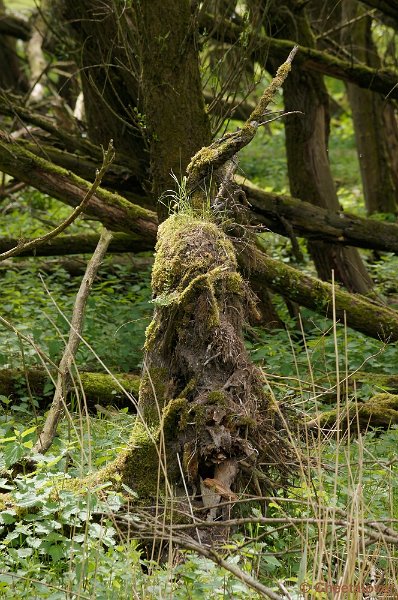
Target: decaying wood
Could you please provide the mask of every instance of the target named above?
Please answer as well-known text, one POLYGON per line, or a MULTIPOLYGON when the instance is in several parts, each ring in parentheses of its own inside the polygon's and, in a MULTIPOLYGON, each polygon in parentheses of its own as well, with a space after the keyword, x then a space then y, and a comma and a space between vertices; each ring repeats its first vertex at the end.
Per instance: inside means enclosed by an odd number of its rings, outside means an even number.
POLYGON ((242 460, 250 467, 260 462, 274 465, 275 470, 286 473, 294 469, 295 455, 287 440, 277 433, 283 427, 278 408, 273 399, 265 393, 263 375, 251 362, 244 345, 242 328, 245 315, 255 307, 249 289, 238 272, 235 251, 224 231, 202 211, 207 202, 203 180, 219 169, 253 138, 264 117, 267 106, 289 73, 294 52, 282 66, 240 132, 230 135, 199 151, 193 158, 187 170, 188 187, 193 193, 189 209, 172 215, 159 226, 152 281, 155 309, 153 319, 146 332, 143 376, 140 387, 138 416, 128 448, 114 462, 95 477, 96 481, 114 481, 118 478, 145 497, 158 496, 160 483, 168 496, 171 481, 180 487, 183 474, 184 484, 195 490, 200 489, 200 482, 212 480, 218 492, 222 489, 228 494, 238 473, 247 484, 252 485, 251 475, 239 468, 242 460), (154 475, 143 480, 142 471, 144 462, 154 475))

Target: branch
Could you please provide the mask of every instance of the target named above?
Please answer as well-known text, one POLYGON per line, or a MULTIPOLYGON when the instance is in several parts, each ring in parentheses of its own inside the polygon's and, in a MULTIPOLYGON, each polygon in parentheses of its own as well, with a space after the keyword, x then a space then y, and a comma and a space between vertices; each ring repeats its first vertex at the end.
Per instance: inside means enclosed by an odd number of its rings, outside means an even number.
MULTIPOLYGON (((355 64, 337 58, 326 52, 298 45, 297 67, 314 70, 335 78, 354 83, 360 87, 378 92, 390 98, 398 99, 398 74, 391 70, 373 69, 367 66, 355 64)), ((201 19, 201 27, 212 33, 213 37, 229 44, 241 44, 245 37, 243 28, 227 19, 221 19, 210 14, 202 14, 201 19)), ((263 34, 257 34, 257 42, 256 49, 253 54, 253 58, 262 64, 266 62, 267 56, 279 61, 294 47, 295 41, 271 38, 263 34)))
POLYGON ((103 152, 103 162, 100 170, 97 171, 95 180, 81 202, 75 209, 68 218, 63 221, 60 225, 41 237, 35 239, 27 242, 21 242, 15 247, 10 250, 0 254, 0 262, 8 258, 19 255, 23 252, 31 251, 54 238, 67 229, 85 209, 88 203, 93 196, 100 185, 103 177, 109 166, 114 159, 115 155, 112 141, 111 139, 107 150, 103 152))
POLYGON ((297 199, 290 196, 267 192, 241 177, 237 176, 236 181, 245 193, 251 207, 252 218, 263 224, 273 232, 289 237, 289 233, 284 224, 285 220, 289 223, 295 234, 308 239, 383 251, 398 253, 398 224, 379 221, 342 212, 333 212, 297 199))
POLYGON ((56 388, 52 404, 41 433, 33 449, 34 453, 45 453, 51 445, 56 434, 57 427, 60 419, 66 406, 66 397, 68 389, 72 380, 71 371, 80 342, 84 320, 85 310, 88 297, 99 267, 102 261, 112 237, 110 232, 104 229, 102 233, 97 247, 92 257, 87 266, 86 272, 82 280, 76 299, 72 316, 69 337, 64 353, 60 362, 56 388))
POLYGON ((339 321, 356 330, 376 339, 388 342, 394 342, 398 340, 398 312, 383 306, 377 305, 367 300, 363 296, 352 294, 328 283, 321 281, 283 263, 272 259, 256 248, 250 247, 241 248, 239 242, 236 242, 238 262, 248 275, 285 297, 322 315, 333 319, 333 295, 335 304, 336 316, 339 321))
POLYGON ((258 103, 241 129, 235 132, 227 134, 214 142, 209 146, 203 148, 195 154, 187 168, 188 180, 190 190, 196 187, 201 183, 203 179, 210 175, 229 160, 243 148, 251 142, 262 123, 268 106, 273 99, 276 93, 282 86, 291 69, 291 65, 298 48, 296 45, 290 52, 288 57, 284 63, 280 66, 275 76, 269 85, 265 90, 258 103))
MULTIPOLYGON (((91 186, 89 182, 58 166, 28 151, 16 142, 7 133, 0 131, 0 170, 13 176, 19 180, 25 182, 39 190, 74 207, 81 202, 91 186)), ((109 192, 99 187, 85 207, 85 214, 94 217, 102 222, 106 228, 131 234, 135 234, 144 239, 146 243, 152 241, 153 247, 156 239, 157 223, 156 214, 139 206, 132 204, 118 194, 109 192)))

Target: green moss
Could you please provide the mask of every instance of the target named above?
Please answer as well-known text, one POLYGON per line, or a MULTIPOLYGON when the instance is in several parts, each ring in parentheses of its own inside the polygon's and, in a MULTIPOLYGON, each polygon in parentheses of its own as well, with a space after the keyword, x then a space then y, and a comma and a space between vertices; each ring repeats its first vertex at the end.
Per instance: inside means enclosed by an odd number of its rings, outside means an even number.
POLYGON ((227 399, 224 393, 218 390, 214 390, 209 393, 207 397, 208 403, 209 404, 216 404, 219 406, 226 406, 227 404, 227 399))
MULTIPOLYGON (((387 426, 398 423, 398 395, 386 393, 381 393, 374 396, 363 404, 358 403, 350 403, 340 415, 340 423, 343 428, 347 426, 347 421, 354 421, 358 418, 361 427, 366 427, 369 425, 373 427, 383 426, 387 426)), ((335 409, 322 413, 318 421, 320 426, 326 425, 330 426, 335 423, 339 413, 335 409)))
POLYGON ((166 440, 170 440, 175 438, 176 432, 185 428, 188 418, 188 401, 183 396, 170 401, 164 409, 162 416, 162 424, 163 434, 166 440))
POLYGON ((223 232, 213 223, 187 215, 178 213, 170 217, 159 227, 158 242, 156 248, 156 256, 152 274, 152 288, 156 296, 163 294, 169 294, 175 291, 180 292, 188 285, 190 281, 201 274, 205 274, 214 269, 214 262, 215 258, 214 247, 216 245, 220 263, 232 269, 236 269, 236 262, 235 253, 232 245, 223 232), (192 245, 192 240, 204 240, 203 245, 196 248, 192 245))
POLYGON ((141 412, 144 417, 147 424, 152 427, 158 426, 160 413, 167 400, 166 395, 166 384, 168 380, 168 369, 152 367, 144 370, 141 380, 139 395, 139 403, 141 412))
POLYGON ((116 460, 94 475, 86 479, 86 483, 97 484, 107 482, 111 482, 116 490, 121 490, 121 483, 126 484, 138 494, 139 499, 146 501, 157 496, 158 484, 158 468, 159 460, 158 456, 159 438, 158 432, 150 429, 142 423, 141 419, 137 419, 130 438, 129 445, 124 451, 120 453, 116 460))
POLYGON ((102 401, 109 401, 116 392, 120 393, 120 389, 117 383, 117 381, 129 392, 138 397, 140 382, 140 378, 137 376, 125 376, 115 375, 116 381, 113 381, 109 375, 101 373, 92 373, 84 372, 79 374, 86 395, 97 398, 102 401))

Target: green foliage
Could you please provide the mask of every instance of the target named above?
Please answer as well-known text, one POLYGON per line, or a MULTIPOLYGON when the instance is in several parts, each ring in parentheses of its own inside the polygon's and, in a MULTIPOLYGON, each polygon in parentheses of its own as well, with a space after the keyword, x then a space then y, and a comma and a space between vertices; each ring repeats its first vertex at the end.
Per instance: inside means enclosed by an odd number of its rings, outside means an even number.
MULTIPOLYGON (((84 338, 88 344, 95 346, 95 351, 110 369, 122 371, 131 371, 138 368, 141 364, 145 330, 152 312, 152 308, 149 302, 150 294, 150 271, 141 274, 139 278, 120 265, 117 276, 102 274, 100 279, 94 283, 87 305, 84 333, 84 338)), ((29 333, 35 342, 55 362, 59 361, 64 345, 64 341, 69 329, 68 320, 71 316, 74 300, 80 281, 61 269, 49 275, 42 275, 32 260, 32 267, 23 271, 10 269, 1 275, 2 281, 0 296, 4 317, 16 327, 21 334, 29 333)), ((21 365, 21 341, 3 328, 0 331, 0 366, 16 367, 21 365)), ((76 361, 88 370, 101 368, 88 346, 82 343, 76 361)), ((24 359, 28 365, 37 362, 37 352, 33 346, 23 343, 24 359)))

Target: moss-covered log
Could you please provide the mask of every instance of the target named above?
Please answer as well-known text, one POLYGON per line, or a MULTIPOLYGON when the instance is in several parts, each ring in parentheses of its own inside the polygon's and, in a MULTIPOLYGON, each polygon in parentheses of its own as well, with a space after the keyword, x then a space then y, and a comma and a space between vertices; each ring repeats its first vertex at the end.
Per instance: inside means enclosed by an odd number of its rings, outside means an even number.
POLYGON ((269 257, 259 250, 252 247, 250 252, 246 246, 246 251, 238 252, 239 261, 245 272, 272 289, 300 305, 305 306, 324 316, 333 317, 333 294, 335 298, 335 307, 336 317, 342 324, 346 320, 348 326, 376 339, 380 339, 387 342, 393 342, 398 340, 398 315, 397 311, 373 303, 362 296, 349 293, 337 287, 305 274, 283 263, 269 257))
POLYGON ((324 412, 306 422, 305 426, 310 429, 315 428, 334 429, 338 428, 344 431, 350 430, 354 435, 359 430, 363 431, 370 427, 376 427, 387 428, 398 423, 398 395, 387 393, 379 393, 374 396, 365 402, 349 402, 341 407, 339 410, 335 409, 324 412))
MULTIPOLYGON (((17 256, 62 256, 87 254, 92 253, 95 249, 99 239, 99 235, 94 233, 82 233, 73 235, 64 235, 56 237, 49 241, 40 245, 36 248, 21 252, 17 256)), ((146 237, 134 234, 115 233, 108 249, 108 253, 144 252, 154 249, 154 241, 152 237, 146 237)), ((20 240, 11 238, 0 238, 0 253, 5 252, 17 246, 20 240)))
MULTIPOLYGON (((0 131, 0 170, 5 172, 66 203, 74 207, 78 206, 91 186, 89 182, 54 164, 30 152, 16 142, 4 132, 0 131)), ((121 231, 131 234, 136 234, 155 243, 157 227, 157 217, 153 212, 132 204, 117 194, 98 188, 92 199, 88 202, 85 213, 98 219, 110 230, 121 231)))
MULTIPOLYGON (((398 99, 398 88, 396 84, 398 77, 397 73, 386 69, 380 70, 342 60, 328 53, 301 45, 299 46, 296 64, 300 69, 307 69, 319 72, 325 75, 354 83, 360 87, 377 92, 392 99, 398 99)), ((216 38, 233 45, 245 43, 245 35, 241 26, 230 21, 208 14, 202 14, 201 19, 202 28, 212 33, 216 38)), ((257 41, 256 48, 253 58, 258 61, 263 62, 268 57, 278 61, 284 60, 286 56, 295 44, 292 40, 276 39, 263 34, 257 34, 257 41)))
POLYGON ((398 253, 398 225, 373 219, 359 217, 342 211, 334 212, 287 195, 283 195, 267 192, 237 176, 237 181, 244 191, 251 206, 251 212, 255 218, 274 232, 286 236, 291 236, 291 230, 286 229, 286 220, 294 233, 309 240, 318 240, 338 244, 398 253))
MULTIPOLYGON (((53 391, 51 379, 45 370, 37 368, 30 368, 25 371, 18 369, 0 369, 0 395, 10 398, 13 403, 18 403, 20 397, 28 397, 32 395, 41 408, 46 408, 52 399, 53 391)), ((121 390, 117 382, 109 374, 88 372, 80 372, 76 382, 76 390, 80 397, 82 388, 89 407, 93 409, 97 402, 103 406, 116 405, 120 408, 125 407, 135 411, 133 403, 121 390)), ((140 377, 136 375, 118 374, 114 376, 123 388, 135 398, 138 396, 140 377)), ((76 398, 76 392, 71 391, 70 398, 76 398)))

